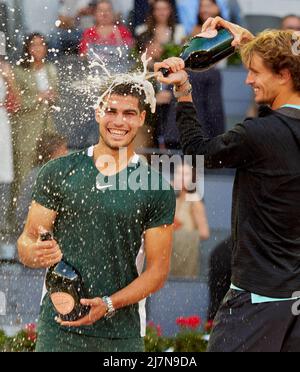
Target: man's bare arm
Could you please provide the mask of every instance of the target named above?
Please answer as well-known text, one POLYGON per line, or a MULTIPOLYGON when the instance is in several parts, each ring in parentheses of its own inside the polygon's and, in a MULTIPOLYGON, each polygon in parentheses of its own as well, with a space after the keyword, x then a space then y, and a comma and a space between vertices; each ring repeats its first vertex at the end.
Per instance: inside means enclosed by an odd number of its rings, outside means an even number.
POLYGON ((61 260, 62 256, 61 250, 55 240, 43 242, 39 240, 40 234, 47 231, 52 231, 57 213, 44 207, 36 202, 32 202, 24 230, 17 243, 20 261, 26 266, 33 268, 48 268, 61 260))
POLYGON ((145 234, 146 266, 146 268, 142 275, 124 289, 111 296, 115 308, 121 308, 136 303, 154 293, 163 287, 164 284, 167 279, 170 269, 170 263, 173 239, 173 226, 169 225, 147 230, 145 234))

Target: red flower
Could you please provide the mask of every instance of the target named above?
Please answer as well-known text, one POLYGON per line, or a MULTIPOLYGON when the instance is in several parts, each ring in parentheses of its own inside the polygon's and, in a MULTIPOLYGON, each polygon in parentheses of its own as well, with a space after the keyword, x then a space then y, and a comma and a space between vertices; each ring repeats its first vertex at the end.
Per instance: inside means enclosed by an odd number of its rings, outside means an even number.
POLYGON ((186 322, 186 318, 182 317, 180 317, 176 319, 176 323, 178 326, 185 327, 187 325, 186 322))
POLYGON ((190 328, 194 329, 198 328, 201 324, 201 318, 198 316, 190 316, 192 317, 188 318, 188 324, 190 328))
POLYGON ((25 331, 27 335, 27 339, 30 341, 35 342, 37 337, 36 330, 36 324, 32 323, 30 323, 25 325, 25 331))
POLYGON ((176 324, 181 327, 186 328, 196 329, 197 328, 201 325, 201 318, 198 316, 190 316, 192 317, 183 318, 185 317, 180 317, 176 319, 176 324))
POLYGON ((156 330, 157 328, 157 336, 160 337, 162 336, 162 329, 160 325, 157 325, 156 330))
POLYGON ((155 328, 156 327, 154 322, 153 321, 149 321, 151 322, 148 322, 148 327, 153 328, 155 328))

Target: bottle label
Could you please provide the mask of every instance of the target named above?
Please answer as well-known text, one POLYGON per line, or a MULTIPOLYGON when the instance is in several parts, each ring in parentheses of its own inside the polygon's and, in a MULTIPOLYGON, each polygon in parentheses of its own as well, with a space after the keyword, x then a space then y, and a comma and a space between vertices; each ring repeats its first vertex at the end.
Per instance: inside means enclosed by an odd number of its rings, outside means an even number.
POLYGON ((61 292, 57 292, 50 295, 51 299, 51 300, 54 306, 58 313, 62 315, 67 315, 71 313, 75 306, 75 302, 72 296, 67 293, 61 292))
POLYGON ((209 38, 213 38, 217 36, 218 35, 218 31, 216 30, 208 30, 206 31, 201 33, 195 36, 196 37, 209 38))

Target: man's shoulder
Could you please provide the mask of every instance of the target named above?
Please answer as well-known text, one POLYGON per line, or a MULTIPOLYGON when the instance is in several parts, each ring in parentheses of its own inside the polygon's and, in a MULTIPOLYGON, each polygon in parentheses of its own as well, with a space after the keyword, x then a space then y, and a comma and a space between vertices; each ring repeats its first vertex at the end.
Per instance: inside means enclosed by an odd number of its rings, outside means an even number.
POLYGON ((256 117, 249 117, 244 120, 243 125, 247 132, 256 134, 257 132, 261 133, 265 132, 269 133, 273 131, 277 131, 276 123, 281 126, 282 123, 279 119, 280 113, 279 111, 275 111, 270 108, 266 106, 263 106, 259 108, 259 115, 256 117))
POLYGON ((67 155, 51 160, 48 162, 43 166, 41 171, 49 171, 66 173, 73 169, 77 167, 81 164, 88 159, 87 152, 87 150, 79 150, 81 151, 76 151, 72 152, 67 155))

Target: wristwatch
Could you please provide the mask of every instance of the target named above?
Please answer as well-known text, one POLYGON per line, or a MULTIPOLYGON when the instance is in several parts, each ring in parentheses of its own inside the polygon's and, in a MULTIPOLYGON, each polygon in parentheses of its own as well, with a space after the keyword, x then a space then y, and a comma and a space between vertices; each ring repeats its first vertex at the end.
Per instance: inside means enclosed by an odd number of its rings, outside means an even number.
MULTIPOLYGON (((187 89, 183 91, 178 91, 177 89, 179 88, 175 85, 173 88, 173 93, 175 97, 175 98, 179 99, 178 98, 189 96, 192 92, 192 86, 189 82, 187 89)), ((182 85, 181 85, 182 87, 185 83, 182 85)))
POLYGON ((112 302, 111 298, 107 296, 104 296, 102 299, 103 301, 106 305, 106 312, 104 316, 107 320, 108 319, 112 318, 115 314, 115 312, 116 312, 112 302))

